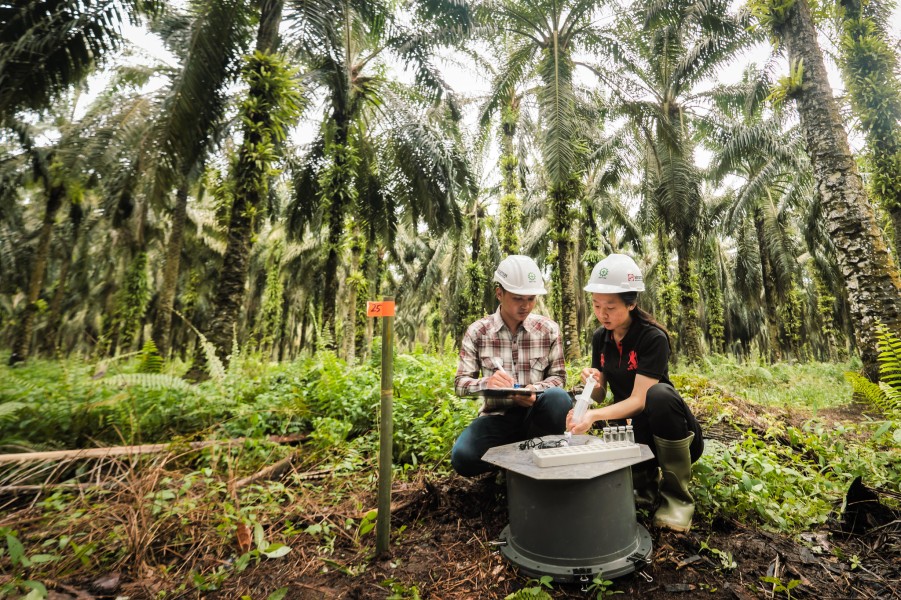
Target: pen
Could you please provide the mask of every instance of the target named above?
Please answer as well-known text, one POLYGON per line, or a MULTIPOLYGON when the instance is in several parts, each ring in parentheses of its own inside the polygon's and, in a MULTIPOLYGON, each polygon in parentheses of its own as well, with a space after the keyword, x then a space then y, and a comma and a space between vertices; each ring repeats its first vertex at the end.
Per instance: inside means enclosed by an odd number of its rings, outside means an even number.
POLYGON ((493 357, 492 360, 497 370, 511 377, 511 379, 514 379, 514 389, 522 386, 516 383, 514 378, 504 369, 503 365, 502 360, 497 357, 493 357))

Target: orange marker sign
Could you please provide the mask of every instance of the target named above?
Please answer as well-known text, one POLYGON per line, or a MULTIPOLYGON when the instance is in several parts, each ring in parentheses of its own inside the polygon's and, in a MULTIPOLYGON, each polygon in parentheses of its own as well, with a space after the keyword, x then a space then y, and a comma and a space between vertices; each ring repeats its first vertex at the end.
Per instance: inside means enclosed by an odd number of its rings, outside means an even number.
POLYGON ((367 301, 367 317, 386 317, 395 316, 395 302, 391 301, 367 301))

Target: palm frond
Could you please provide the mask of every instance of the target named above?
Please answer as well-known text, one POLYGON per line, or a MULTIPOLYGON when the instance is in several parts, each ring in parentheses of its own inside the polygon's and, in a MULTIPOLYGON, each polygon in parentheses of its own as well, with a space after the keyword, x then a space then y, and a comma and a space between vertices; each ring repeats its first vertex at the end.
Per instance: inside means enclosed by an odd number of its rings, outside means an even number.
POLYGON ((557 186, 565 186, 569 180, 578 161, 578 156, 582 151, 581 137, 575 111, 576 101, 573 84, 572 59, 558 44, 545 51, 535 70, 543 82, 538 90, 537 97, 543 122, 541 144, 545 170, 552 185, 557 186))
POLYGON ((0 122, 23 109, 42 110, 49 106, 54 99, 71 86, 80 82, 111 54, 123 45, 121 26, 125 21, 136 24, 140 13, 148 9, 155 11, 158 3, 133 0, 119 3, 109 0, 98 2, 74 2, 67 0, 28 0, 21 2, 0 4, 0 122))
POLYGON ((226 104, 226 86, 237 78, 240 71, 239 56, 246 52, 249 47, 251 13, 247 4, 236 0, 198 0, 193 6, 191 33, 185 53, 186 59, 180 71, 176 76, 162 105, 160 115, 154 126, 154 137, 157 145, 150 177, 153 183, 151 202, 157 202, 200 161, 214 136, 214 130, 223 115, 226 104))
POLYGON ((147 389, 160 390, 187 391, 192 390, 192 385, 188 382, 181 378, 173 375, 158 373, 132 373, 128 374, 120 374, 109 377, 102 380, 105 385, 113 387, 139 387, 147 389))

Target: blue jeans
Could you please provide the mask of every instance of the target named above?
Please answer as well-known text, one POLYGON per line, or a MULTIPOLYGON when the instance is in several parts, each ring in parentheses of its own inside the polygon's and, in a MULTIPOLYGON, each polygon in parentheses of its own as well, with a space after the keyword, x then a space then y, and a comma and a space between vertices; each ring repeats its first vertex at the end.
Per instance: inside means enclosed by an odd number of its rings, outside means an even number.
POLYGON ((451 453, 451 463, 455 471, 462 476, 469 477, 487 472, 497 467, 481 460, 482 456, 491 448, 545 435, 562 434, 565 429, 566 415, 573 405, 572 399, 566 391, 561 388, 548 388, 536 401, 532 407, 509 407, 503 415, 483 415, 473 420, 457 439, 451 453))

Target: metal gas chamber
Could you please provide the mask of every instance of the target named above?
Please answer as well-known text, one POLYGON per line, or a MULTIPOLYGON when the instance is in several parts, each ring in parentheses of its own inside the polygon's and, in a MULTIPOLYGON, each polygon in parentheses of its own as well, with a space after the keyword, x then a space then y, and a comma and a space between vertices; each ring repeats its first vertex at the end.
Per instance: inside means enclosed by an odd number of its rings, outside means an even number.
MULTIPOLYGON (((633 493, 631 465, 655 458, 648 445, 640 445, 642 455, 630 458, 562 466, 540 467, 534 463, 531 449, 521 449, 522 442, 491 448, 482 459, 506 470, 509 523, 501 533, 501 554, 524 573, 531 576, 549 575, 557 582, 589 582, 599 573, 606 578, 615 578, 643 568, 652 553, 651 536, 637 521, 633 493)), ((593 436, 577 435, 571 439, 570 444, 602 443, 593 436)), ((543 436, 544 441, 564 438, 561 436, 543 436)))

